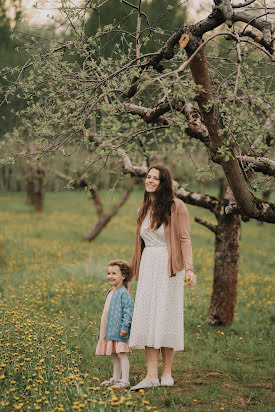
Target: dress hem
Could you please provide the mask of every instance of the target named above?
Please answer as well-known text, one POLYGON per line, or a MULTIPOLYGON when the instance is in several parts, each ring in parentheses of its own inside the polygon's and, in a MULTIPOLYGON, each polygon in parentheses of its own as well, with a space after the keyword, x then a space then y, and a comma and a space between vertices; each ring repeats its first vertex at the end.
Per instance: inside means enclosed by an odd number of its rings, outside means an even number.
MULTIPOLYGON (((153 346, 149 346, 147 347, 151 347, 155 349, 161 349, 162 347, 174 349, 172 350, 177 351, 184 351, 184 348, 176 348, 171 346, 167 346, 168 345, 164 346, 159 346, 157 347, 153 346)), ((130 346, 130 348, 140 350, 144 350, 146 345, 132 345, 134 346, 130 346)))

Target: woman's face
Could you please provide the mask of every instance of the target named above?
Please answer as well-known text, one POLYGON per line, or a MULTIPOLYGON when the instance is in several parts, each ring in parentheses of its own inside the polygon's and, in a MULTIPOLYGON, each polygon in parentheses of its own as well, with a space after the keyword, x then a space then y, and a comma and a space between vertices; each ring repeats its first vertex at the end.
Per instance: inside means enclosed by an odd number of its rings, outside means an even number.
POLYGON ((158 169, 152 168, 148 173, 146 178, 145 181, 145 188, 146 192, 151 193, 152 193, 156 192, 160 184, 160 173, 158 169))

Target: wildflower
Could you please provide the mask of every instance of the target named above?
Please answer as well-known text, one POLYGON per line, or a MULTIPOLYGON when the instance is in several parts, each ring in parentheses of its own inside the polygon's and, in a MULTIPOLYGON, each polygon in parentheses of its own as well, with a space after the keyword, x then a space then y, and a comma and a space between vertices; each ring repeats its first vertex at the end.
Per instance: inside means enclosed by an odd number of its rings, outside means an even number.
POLYGON ((18 403, 20 404, 14 404, 13 407, 15 410, 21 410, 24 404, 22 403, 18 403))

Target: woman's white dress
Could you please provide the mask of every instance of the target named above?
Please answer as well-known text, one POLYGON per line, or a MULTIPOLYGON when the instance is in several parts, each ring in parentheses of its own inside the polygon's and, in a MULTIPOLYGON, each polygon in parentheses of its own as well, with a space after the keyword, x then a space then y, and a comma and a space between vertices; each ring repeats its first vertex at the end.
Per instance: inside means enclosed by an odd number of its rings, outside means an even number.
POLYGON ((163 224, 156 230, 146 230, 150 227, 149 212, 141 225, 140 234, 145 243, 145 247, 142 253, 136 296, 129 342, 129 346, 135 348, 153 347, 157 349, 163 347, 169 347, 175 350, 184 350, 184 312, 183 299, 184 285, 183 283, 184 271, 180 272, 175 277, 169 277, 168 272, 168 254, 165 237, 164 228, 163 224))

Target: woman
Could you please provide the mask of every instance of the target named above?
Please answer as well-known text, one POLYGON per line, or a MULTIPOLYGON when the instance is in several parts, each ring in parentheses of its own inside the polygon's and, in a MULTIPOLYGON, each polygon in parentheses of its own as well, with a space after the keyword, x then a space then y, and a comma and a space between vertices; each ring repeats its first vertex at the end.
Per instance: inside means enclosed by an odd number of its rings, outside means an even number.
POLYGON ((150 168, 145 179, 145 190, 143 203, 138 214, 135 250, 132 259, 131 268, 138 283, 129 345, 134 348, 145 348, 147 365, 147 376, 130 390, 136 390, 160 385, 158 377, 158 365, 159 351, 161 351, 163 362, 163 366, 161 382, 161 386, 173 386, 174 382, 171 372, 174 350, 184 350, 183 307, 183 285, 184 269, 188 280, 187 285, 192 288, 196 283, 196 277, 193 271, 192 256, 192 250, 189 232, 189 215, 185 204, 173 195, 173 186, 171 174, 165 166, 157 165, 150 168))

